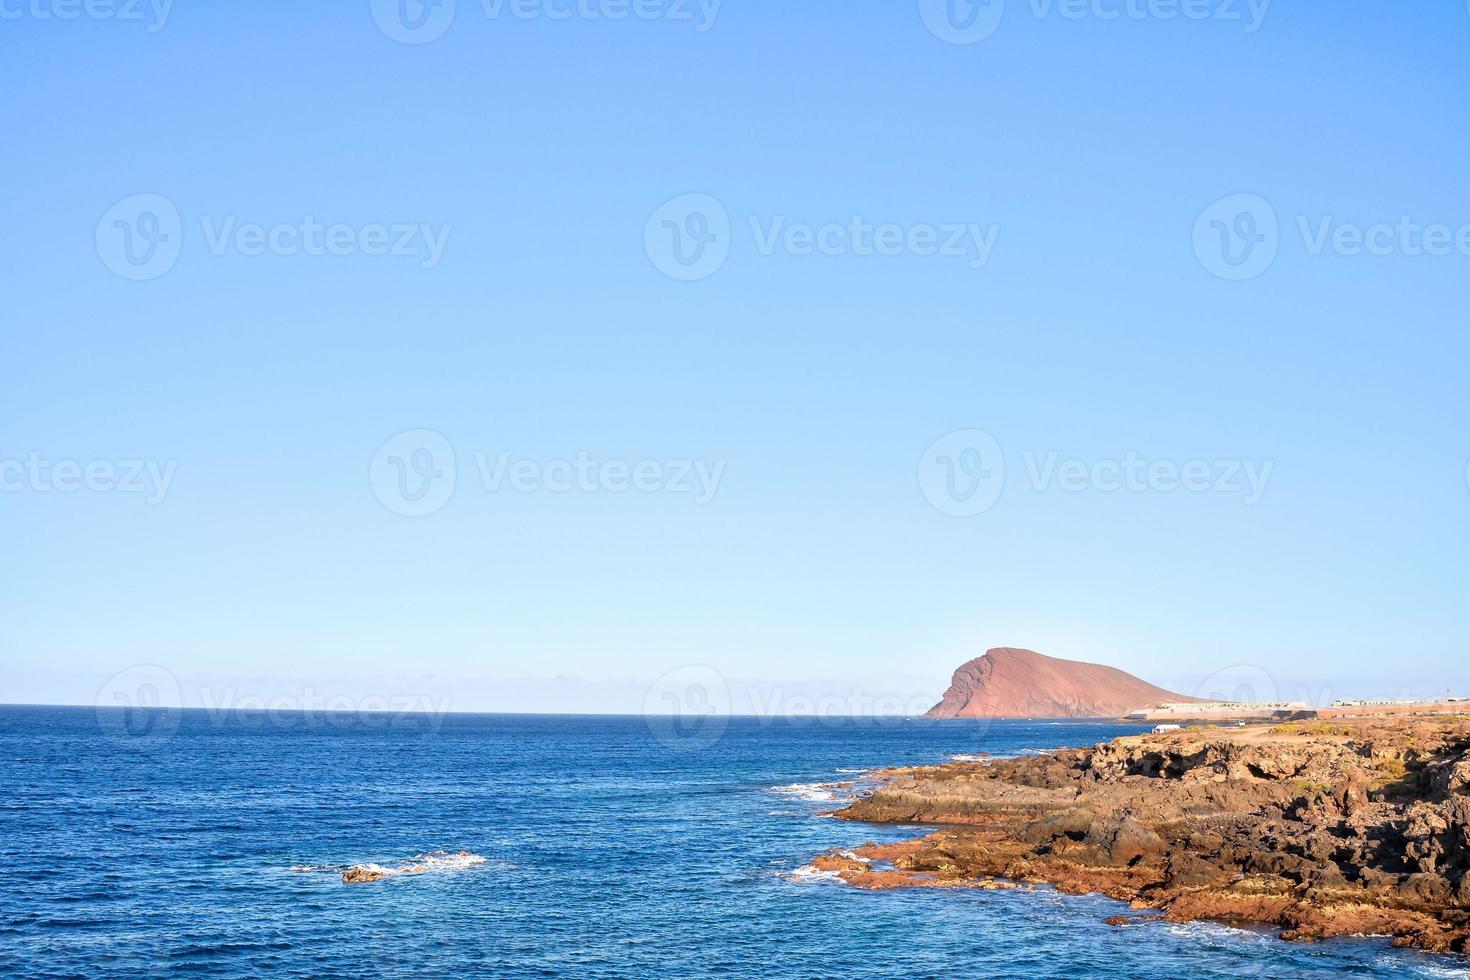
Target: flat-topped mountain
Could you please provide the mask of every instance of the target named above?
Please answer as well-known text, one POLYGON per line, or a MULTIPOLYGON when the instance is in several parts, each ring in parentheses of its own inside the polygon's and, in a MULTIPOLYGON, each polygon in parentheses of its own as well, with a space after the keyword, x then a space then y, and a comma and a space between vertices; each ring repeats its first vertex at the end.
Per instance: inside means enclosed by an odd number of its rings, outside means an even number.
POLYGON ((925 715, 937 718, 1090 718, 1121 717, 1134 710, 1168 702, 1188 702, 1200 700, 1167 691, 1117 669, 1101 665, 1053 658, 1023 648, 996 648, 958 668, 941 701, 925 715))

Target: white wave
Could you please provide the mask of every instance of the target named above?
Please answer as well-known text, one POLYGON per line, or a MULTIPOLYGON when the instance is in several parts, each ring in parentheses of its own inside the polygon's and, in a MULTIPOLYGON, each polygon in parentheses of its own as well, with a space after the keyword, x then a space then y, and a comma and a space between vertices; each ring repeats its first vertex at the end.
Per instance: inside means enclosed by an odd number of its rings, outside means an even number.
POLYGON ((829 882, 841 883, 842 879, 837 872, 820 870, 811 865, 806 865, 781 875, 785 880, 802 883, 829 882))
POLYGON ((465 851, 451 852, 435 850, 423 853, 387 864, 376 862, 365 862, 349 865, 309 864, 289 866, 289 872, 342 874, 351 871, 361 871, 384 877, 455 871, 487 864, 487 860, 484 856, 465 851))
POLYGON ((838 768, 834 771, 841 774, 856 774, 860 775, 869 773, 873 771, 872 769, 862 768, 838 768))
POLYGON ((485 864, 488 860, 480 855, 462 851, 453 853, 445 852, 429 852, 413 860, 421 863, 430 870, 459 870, 485 864))
MULTIPOLYGON (((1443 964, 1423 961, 1413 963, 1413 973, 1409 975, 1432 977, 1450 977, 1463 978, 1470 974, 1466 964, 1452 962, 1443 964)), ((1375 965, 1382 967, 1386 973, 1405 970, 1404 956, 1400 950, 1392 953, 1385 953, 1375 959, 1375 965)))
POLYGON ((962 753, 948 755, 948 760, 960 762, 981 762, 990 760, 995 757, 987 753, 970 754, 962 753))
POLYGON ((838 783, 796 783, 784 786, 772 787, 770 791, 783 795, 790 796, 810 802, 836 802, 841 798, 845 798, 848 794, 844 792, 845 788, 844 784, 838 783))
POLYGON ((1167 930, 1173 935, 1198 939, 1204 937, 1220 940, 1253 943, 1262 945, 1273 944, 1277 942, 1272 935, 1262 929, 1250 929, 1233 927, 1224 923, 1200 920, 1192 922, 1167 924, 1167 930))

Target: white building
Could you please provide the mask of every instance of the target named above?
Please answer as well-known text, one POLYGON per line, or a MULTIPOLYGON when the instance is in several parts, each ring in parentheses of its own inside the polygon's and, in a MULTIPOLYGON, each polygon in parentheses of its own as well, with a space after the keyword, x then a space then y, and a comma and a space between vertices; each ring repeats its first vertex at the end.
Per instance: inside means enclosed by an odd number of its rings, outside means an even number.
POLYGON ((1271 718, 1312 710, 1306 702, 1299 701, 1247 702, 1219 702, 1166 703, 1133 711, 1128 716, 1130 720, 1153 721, 1172 719, 1213 720, 1271 718))
POLYGON ((1351 708, 1362 707, 1386 707, 1432 705, 1447 703, 1460 703, 1466 701, 1465 697, 1447 695, 1441 698, 1401 699, 1341 699, 1333 702, 1333 707, 1351 708))

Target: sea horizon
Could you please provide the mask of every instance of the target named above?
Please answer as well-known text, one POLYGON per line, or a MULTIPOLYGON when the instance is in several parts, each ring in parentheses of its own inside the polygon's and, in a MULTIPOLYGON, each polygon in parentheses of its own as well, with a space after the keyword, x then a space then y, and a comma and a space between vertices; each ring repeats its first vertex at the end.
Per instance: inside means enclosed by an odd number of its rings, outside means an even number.
POLYGON ((663 713, 647 712, 615 712, 477 711, 374 708, 277 708, 269 706, 221 707, 166 705, 99 705, 35 702, 0 702, 0 708, 66 708, 92 711, 191 712, 210 714, 238 713, 319 714, 349 715, 356 714, 382 714, 508 717, 624 718, 635 719, 678 717, 705 717, 756 720, 788 719, 799 720, 919 720, 962 723, 970 722, 1019 721, 1072 723, 1107 723, 1122 720, 1114 716, 1005 716, 950 718, 928 717, 922 714, 766 714, 715 712, 701 713, 685 709, 663 713))

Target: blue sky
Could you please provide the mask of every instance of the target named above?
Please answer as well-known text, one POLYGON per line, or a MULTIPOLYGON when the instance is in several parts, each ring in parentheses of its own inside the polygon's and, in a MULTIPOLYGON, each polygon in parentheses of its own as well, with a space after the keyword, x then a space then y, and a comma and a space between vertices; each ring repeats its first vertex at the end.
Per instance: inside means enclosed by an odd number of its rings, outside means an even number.
POLYGON ((1188 692, 1229 669, 1320 697, 1466 688, 1470 308, 1469 13, 1463 3, 1269 5, 1253 31, 1244 2, 1134 6, 1008 0, 991 35, 958 45, 926 27, 923 2, 685 4, 609 21, 616 0, 498 9, 460 1, 441 37, 408 45, 378 27, 371 4, 192 4, 62 20, 56 0, 25 0, 0 22, 4 305, 0 431, 0 701, 87 703, 140 666, 174 679, 186 703, 231 696, 449 697, 457 710, 639 710, 656 678, 693 667, 728 682, 736 708, 814 692, 837 698, 936 698, 956 664, 998 644, 1111 663, 1188 692), (671 265, 672 234, 707 234, 728 224, 702 267, 671 265), (54 468, 94 464, 91 489, 58 490, 54 468), (427 498, 394 497, 398 473, 441 481, 427 498), (313 254, 304 241, 332 226, 340 254, 313 254), (1276 233, 1243 266, 1231 263, 1272 222, 1276 233), (884 225, 898 254, 862 254, 884 225))

